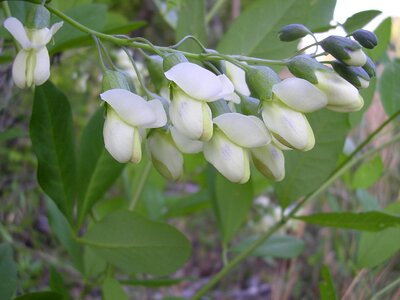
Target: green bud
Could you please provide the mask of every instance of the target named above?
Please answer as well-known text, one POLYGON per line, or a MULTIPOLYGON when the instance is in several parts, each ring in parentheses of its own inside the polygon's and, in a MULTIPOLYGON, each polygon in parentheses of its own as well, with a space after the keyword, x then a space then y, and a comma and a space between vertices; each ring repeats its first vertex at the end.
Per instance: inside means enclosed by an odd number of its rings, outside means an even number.
POLYGON ((162 87, 163 86, 167 86, 167 81, 164 75, 163 64, 163 60, 160 56, 156 55, 151 55, 153 56, 147 57, 145 58, 147 67, 148 69, 151 80, 157 92, 159 92, 162 87))
POLYGON ((371 78, 376 76, 376 67, 374 63, 370 57, 368 55, 367 57, 367 61, 362 67, 368 74, 371 78))
POLYGON ((278 74, 270 68, 265 66, 254 66, 246 70, 246 82, 251 92, 252 96, 261 100, 261 101, 271 99, 272 97, 272 86, 276 83, 280 81, 278 74))
POLYGON ((27 20, 26 27, 29 28, 40 29, 49 27, 50 21, 50 13, 44 6, 40 5, 35 5, 35 8, 29 11, 27 18, 27 20))
POLYGON ((240 107, 243 114, 248 115, 257 115, 259 114, 259 110, 260 100, 249 96, 241 95, 240 96, 241 101, 240 103, 240 107))
POLYGON ((342 63, 338 62, 333 62, 332 65, 333 69, 343 78, 359 89, 362 88, 367 88, 369 84, 370 78, 368 74, 364 69, 360 67, 356 67, 348 66, 342 63))
POLYGON ((164 72, 166 72, 174 66, 180 63, 187 62, 188 62, 187 58, 181 53, 177 52, 178 53, 171 53, 166 55, 163 60, 163 68, 164 72))
POLYGON ((119 88, 131 91, 131 89, 127 80, 126 76, 122 73, 117 71, 107 70, 106 70, 103 75, 102 86, 102 90, 105 91, 112 89, 119 88))
POLYGON ((309 34, 311 34, 311 31, 305 26, 301 24, 290 24, 281 28, 278 34, 278 38, 282 41, 293 41, 303 37, 309 34))
POLYGON ((289 62, 287 66, 290 72, 295 76, 306 80, 314 84, 318 84, 318 80, 315 74, 316 70, 328 69, 329 68, 320 63, 313 58, 308 55, 302 54, 304 55, 299 55, 292 58, 289 62))
POLYGON ((367 30, 361 29, 355 31, 351 34, 355 40, 356 40, 364 47, 369 49, 373 49, 378 43, 378 40, 376 35, 372 32, 367 30))

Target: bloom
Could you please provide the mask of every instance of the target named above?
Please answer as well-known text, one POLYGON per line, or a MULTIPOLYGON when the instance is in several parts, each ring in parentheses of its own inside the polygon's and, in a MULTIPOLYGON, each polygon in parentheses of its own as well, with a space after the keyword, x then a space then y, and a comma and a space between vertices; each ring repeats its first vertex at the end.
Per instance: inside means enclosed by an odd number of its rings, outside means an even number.
POLYGON ((277 181, 281 181, 285 177, 284 156, 282 151, 276 146, 272 142, 270 144, 255 148, 250 150, 252 159, 257 169, 266 177, 277 181))
POLYGON ((20 45, 21 49, 18 53, 14 61, 12 71, 13 79, 16 85, 21 88, 29 87, 33 85, 40 85, 47 81, 50 76, 50 63, 49 54, 46 46, 50 41, 54 34, 59 30, 63 23, 63 22, 54 23, 51 28, 33 29, 26 29, 19 20, 13 17, 9 17, 4 22, 4 26, 17 41, 20 45))
POLYGON ((116 160, 122 163, 130 161, 137 164, 142 158, 140 129, 145 128, 156 128, 164 126, 167 122, 167 118, 162 103, 158 100, 147 101, 141 97, 127 90, 121 89, 110 89, 100 95, 101 99, 106 102, 110 106, 107 110, 107 116, 104 124, 103 135, 106 149, 116 160))

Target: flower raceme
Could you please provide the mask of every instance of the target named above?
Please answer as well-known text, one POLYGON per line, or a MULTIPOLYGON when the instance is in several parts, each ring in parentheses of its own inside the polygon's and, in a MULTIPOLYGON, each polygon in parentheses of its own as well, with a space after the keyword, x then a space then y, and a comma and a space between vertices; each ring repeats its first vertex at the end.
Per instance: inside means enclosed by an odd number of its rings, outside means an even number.
POLYGON ((12 72, 14 83, 20 88, 30 87, 33 85, 40 85, 47 81, 50 76, 50 63, 49 54, 46 46, 50 41, 54 35, 60 28, 64 22, 59 22, 52 25, 51 28, 43 28, 39 29, 31 28, 25 28, 19 20, 13 17, 9 17, 4 22, 4 26, 12 35, 21 47, 13 63, 12 72))

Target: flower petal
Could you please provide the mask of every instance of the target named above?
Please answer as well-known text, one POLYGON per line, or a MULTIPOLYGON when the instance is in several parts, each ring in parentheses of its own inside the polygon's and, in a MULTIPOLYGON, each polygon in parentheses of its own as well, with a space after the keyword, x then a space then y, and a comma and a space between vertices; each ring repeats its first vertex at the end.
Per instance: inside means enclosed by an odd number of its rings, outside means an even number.
POLYGON ((25 88, 26 86, 26 73, 27 61, 29 53, 29 52, 22 49, 18 53, 13 63, 12 70, 12 74, 14 82, 19 88, 25 88))
POLYGON ((220 128, 229 139, 240 146, 247 148, 259 147, 267 144, 271 142, 271 136, 263 122, 263 121, 254 116, 247 116, 237 113, 226 113, 221 115, 220 115, 213 120, 216 125, 220 128))
POLYGON ((301 113, 293 110, 281 103, 269 101, 264 103, 262 115, 264 121, 267 127, 278 141, 288 147, 304 151, 312 149, 315 143, 315 140, 313 132, 305 116, 301 113))
POLYGON ((203 147, 203 142, 196 140, 192 140, 188 138, 183 134, 176 128, 172 126, 170 129, 171 133, 171 135, 178 149, 183 153, 198 153, 202 151, 203 147))
POLYGON ((151 105, 147 104, 149 103, 141 97, 127 90, 121 89, 112 89, 106 91, 100 95, 101 99, 108 103, 115 111, 119 116, 122 119, 127 123, 132 126, 146 126, 152 124, 156 122, 156 116, 151 105))
POLYGON ((343 63, 344 62, 348 65, 361 67, 362 66, 367 62, 367 58, 366 54, 361 50, 363 49, 359 49, 354 51, 350 51, 346 52, 350 55, 350 58, 346 59, 343 59, 343 63))
POLYGON ((225 74, 221 74, 223 75, 218 75, 217 77, 220 81, 222 89, 220 93, 219 94, 214 96, 209 99, 206 99, 207 102, 215 101, 221 99, 225 99, 225 97, 229 96, 234 93, 234 87, 232 83, 229 79, 225 74))
POLYGON ((175 82, 185 93, 196 99, 205 101, 210 99, 218 95, 222 92, 223 88, 221 81, 215 74, 200 66, 196 64, 188 62, 183 62, 185 63, 180 63, 174 66, 169 70, 165 72, 165 76, 170 80, 175 82))
POLYGON ((245 72, 244 70, 229 62, 225 61, 226 73, 228 77, 232 82, 236 91, 245 96, 250 96, 250 91, 247 85, 245 78, 245 72))
POLYGON ((144 127, 149 128, 157 128, 165 126, 167 122, 167 116, 163 106, 160 100, 156 99, 155 99, 147 102, 152 109, 154 114, 155 114, 156 118, 155 122, 152 123, 152 124, 144 126, 144 127))
POLYGON ((327 105, 327 98, 325 94, 319 89, 309 82, 303 79, 299 78, 295 78, 291 77, 293 78, 288 78, 274 85, 272 88, 273 93, 283 102, 288 106, 293 109, 305 113, 312 112, 321 109, 327 105))
POLYGON ((23 25, 17 18, 13 17, 8 17, 4 22, 4 26, 21 46, 22 48, 26 50, 31 48, 32 47, 31 42, 28 37, 25 29, 23 25))
POLYGON ((43 28, 39 29, 31 29, 31 37, 32 47, 36 49, 39 49, 46 46, 49 41, 51 40, 52 36, 51 30, 48 28, 43 28))
POLYGON ((57 32, 63 25, 63 21, 55 23, 51 26, 50 30, 52 34, 53 37, 57 32))
POLYGON ((226 137, 222 132, 217 130, 214 134, 210 141, 205 143, 203 152, 206 160, 212 164, 221 174, 229 180, 236 183, 244 183, 248 181, 250 176, 250 171, 248 154, 247 150, 239 146, 226 137))
POLYGON ((103 135, 105 146, 107 150, 112 156, 116 160, 121 163, 125 163, 130 161, 133 155, 134 143, 134 135, 136 130, 131 126, 126 123, 120 119, 116 112, 112 109, 108 109, 107 116, 104 125, 103 131, 103 135))
POLYGON ((40 85, 42 84, 49 79, 50 75, 50 62, 49 55, 48 51, 46 47, 43 48, 36 52, 36 61, 34 69, 33 77, 33 81, 35 85, 40 85))
POLYGON ((259 171, 266 177, 277 181, 281 181, 285 176, 284 156, 282 151, 272 143, 261 147, 251 149, 251 154, 254 164, 259 171))

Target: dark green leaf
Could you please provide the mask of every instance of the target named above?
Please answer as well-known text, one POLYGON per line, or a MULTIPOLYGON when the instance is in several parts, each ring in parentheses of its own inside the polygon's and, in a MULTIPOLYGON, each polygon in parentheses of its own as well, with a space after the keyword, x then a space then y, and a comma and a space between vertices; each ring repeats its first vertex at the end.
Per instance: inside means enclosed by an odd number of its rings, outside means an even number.
POLYGON ((317 29, 321 29, 326 28, 325 31, 329 30, 331 27, 329 24, 333 18, 333 14, 336 6, 336 0, 321 0, 314 3, 310 3, 311 7, 309 15, 313 17, 307 19, 304 23, 313 33, 317 29))
POLYGON ((372 159, 368 161, 363 163, 355 172, 352 182, 352 188, 368 188, 377 182, 383 173, 384 167, 381 157, 378 155, 372 158, 372 159))
MULTIPOLYGON (((373 233, 363 232, 360 237, 358 250, 357 257, 357 265, 361 268, 371 268, 376 266, 380 264, 385 261, 400 250, 400 239, 396 238, 400 236, 400 228, 389 228, 377 233, 373 233)), ((398 201, 391 204, 384 209, 385 212, 390 213, 395 213, 400 214, 400 202, 398 201)))
POLYGON ((51 267, 50 274, 50 280, 49 284, 52 291, 56 292, 62 295, 62 299, 65 300, 66 300, 70 299, 69 292, 65 285, 64 281, 61 275, 58 273, 54 267, 51 267))
POLYGON ((17 287, 17 271, 15 263, 13 257, 12 248, 10 244, 4 243, 0 245, 0 298, 6 300, 12 299, 17 287))
POLYGON ((381 100, 387 115, 390 116, 400 110, 400 86, 398 82, 398 78, 400 78, 400 60, 398 59, 385 66, 385 68, 380 81, 380 86, 381 100))
POLYGON ((104 281, 102 285, 102 289, 103 299, 106 300, 117 300, 115 299, 122 300, 128 300, 128 298, 123 289, 121 285, 117 280, 113 278, 107 277, 104 281))
POLYGON ((250 210, 253 198, 253 192, 251 180, 244 184, 239 185, 231 182, 218 173, 213 170, 210 174, 210 181, 213 184, 211 194, 214 212, 217 218, 222 236, 223 243, 226 244, 232 239, 237 231, 245 220, 250 210))
MULTIPOLYGON (((183 0, 180 7, 178 21, 176 31, 176 38, 178 41, 184 37, 188 35, 192 35, 199 39, 203 44, 207 44, 207 36, 205 24, 205 5, 204 0, 183 0)), ((197 44, 193 41, 187 41, 180 49, 188 51, 197 52, 201 52, 201 50, 197 44)))
POLYGON ((307 152, 293 151, 285 151, 286 178, 281 182, 276 184, 276 191, 280 202, 283 207, 287 207, 291 203, 299 198, 311 192, 322 184, 334 169, 337 161, 342 150, 346 135, 348 131, 348 118, 346 114, 331 112, 327 110, 322 110, 307 116, 313 129, 316 142, 315 146, 312 150, 307 152))
MULTIPOLYGON (((258 247, 252 254, 253 256, 264 257, 282 258, 287 259, 293 258, 299 256, 303 251, 305 245, 303 241, 297 238, 291 236, 285 235, 276 235, 273 236, 258 247)), ((241 252, 256 240, 257 240, 257 237, 250 237, 239 243, 233 250, 235 252, 241 252)))
POLYGON ((337 298, 336 292, 331 274, 328 267, 323 265, 321 273, 323 280, 319 285, 320 294, 321 300, 336 300, 337 298))
POLYGON ((374 31, 374 32, 378 39, 378 44, 375 48, 371 49, 365 49, 366 54, 369 55, 372 60, 375 61, 381 60, 383 55, 385 54, 390 43, 391 35, 392 21, 391 17, 389 17, 382 21, 382 22, 374 31))
POLYGON ((350 33, 358 29, 360 29, 366 25, 373 19, 377 16, 382 13, 381 11, 377 10, 365 10, 367 11, 362 11, 355 14, 350 17, 344 22, 343 26, 347 33, 350 33))
POLYGON ((86 278, 96 277, 97 276, 102 272, 106 270, 107 264, 104 259, 103 259, 96 254, 90 247, 84 247, 83 262, 84 260, 84 273, 86 278))
POLYGON ((349 212, 331 213, 321 213, 305 216, 294 217, 297 219, 306 222, 310 224, 314 224, 322 226, 338 228, 351 229, 365 231, 381 231, 387 228, 399 226, 400 224, 400 215, 394 215, 388 214, 378 211, 368 211, 370 212, 354 213, 349 212))
POLYGON ((112 158, 105 148, 103 138, 103 133, 104 113, 103 109, 99 109, 89 121, 82 134, 80 149, 78 157, 79 194, 78 211, 78 223, 81 224, 84 218, 93 205, 103 196, 119 176, 125 165, 119 163, 112 158))
POLYGON ((164 275, 173 272, 183 265, 190 256, 190 245, 186 237, 170 225, 164 223, 151 221, 134 212, 122 211, 118 211, 112 213, 103 219, 98 223, 94 224, 83 237, 82 242, 92 248, 100 257, 104 258, 107 262, 120 268, 128 272, 143 273, 147 273, 155 275, 164 275))
POLYGON ((38 160, 38 170, 37 175, 39 183, 46 194, 52 199, 69 221, 72 221, 72 211, 74 204, 74 198, 76 190, 76 180, 74 138, 72 116, 70 105, 64 94, 55 87, 52 83, 48 81, 44 85, 36 87, 30 127, 30 135, 32 142, 32 148, 38 160))
POLYGON ((50 291, 44 291, 40 292, 35 292, 23 295, 14 299, 15 300, 63 300, 63 299, 62 295, 56 292, 50 291))

